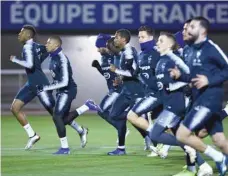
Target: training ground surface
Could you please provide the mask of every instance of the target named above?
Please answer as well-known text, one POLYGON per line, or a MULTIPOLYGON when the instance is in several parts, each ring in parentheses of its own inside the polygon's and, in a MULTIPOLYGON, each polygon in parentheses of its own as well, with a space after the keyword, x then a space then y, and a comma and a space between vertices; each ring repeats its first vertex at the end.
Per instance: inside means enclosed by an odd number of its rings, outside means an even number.
MULTIPOLYGON (((144 145, 144 141, 137 131, 128 123, 128 127, 131 131, 126 140, 127 154, 126 156, 107 156, 106 153, 116 148, 116 131, 102 119, 95 115, 86 115, 78 118, 77 121, 80 124, 89 128, 88 143, 85 149, 80 148, 80 140, 78 135, 71 127, 67 126, 67 132, 68 140, 71 150, 71 154, 67 156, 55 156, 51 154, 59 148, 60 144, 54 125, 50 117, 40 116, 42 117, 32 116, 28 118, 30 123, 37 133, 41 136, 41 140, 29 151, 25 151, 24 148, 27 142, 27 136, 23 128, 19 124, 16 119, 11 116, 2 116, 1 119, 2 128, 1 135, 1 144, 2 166, 1 171, 3 176, 86 176, 169 176, 175 174, 180 171, 185 164, 184 159, 184 153, 177 148, 172 148, 167 159, 153 158, 146 157, 147 152, 143 151, 144 145)), ((226 136, 228 136, 228 119, 224 123, 224 129, 226 129, 226 136)), ((215 164, 206 158, 209 162, 215 169, 215 164)), ((211 140, 207 137, 206 141, 207 143, 211 140)))

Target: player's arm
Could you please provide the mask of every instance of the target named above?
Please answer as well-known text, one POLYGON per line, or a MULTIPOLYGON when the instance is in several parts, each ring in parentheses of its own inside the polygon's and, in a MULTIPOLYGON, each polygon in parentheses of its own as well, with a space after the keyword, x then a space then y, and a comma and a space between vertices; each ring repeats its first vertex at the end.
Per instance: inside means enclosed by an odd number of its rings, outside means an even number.
POLYGON ((129 77, 133 77, 133 76, 135 73, 136 67, 137 65, 135 61, 134 62, 134 58, 133 51, 131 47, 127 47, 125 51, 124 50, 125 58, 125 67, 129 69, 124 70, 116 68, 117 69, 112 69, 110 70, 114 70, 115 73, 123 76, 129 77))
POLYGON ((40 59, 41 63, 46 59, 48 58, 49 54, 47 51, 45 46, 43 45, 41 45, 40 48, 40 59))
MULTIPOLYGON (((170 54, 168 54, 168 55, 173 62, 175 63, 177 69, 178 68, 180 70, 181 74, 180 80, 183 79, 181 80, 183 81, 178 81, 174 83, 169 83, 169 87, 168 85, 170 91, 173 91, 178 89, 182 87, 187 85, 188 83, 186 82, 190 82, 190 70, 189 68, 184 62, 181 58, 176 55, 172 53, 170 54), (184 81, 182 80, 186 80, 187 81, 184 81)), ((171 69, 170 67, 169 69, 171 69)), ((170 76, 169 74, 168 76, 170 76)))
POLYGON ((183 74, 190 74, 190 69, 189 68, 184 62, 181 58, 176 55, 172 53, 168 54, 168 55, 171 59, 171 60, 175 62, 176 66, 180 69, 181 72, 183 72, 183 74))
POLYGON ((68 68, 67 59, 64 55, 64 57, 60 57, 61 71, 60 69, 61 80, 52 84, 44 86, 43 89, 43 91, 54 90, 62 88, 67 86, 69 81, 69 75, 68 68))
POLYGON ((169 69, 170 73, 170 76, 175 79, 182 82, 191 82, 191 78, 190 69, 184 62, 181 58, 176 55, 172 53, 167 55, 172 59, 170 60, 173 60, 175 62, 176 66, 175 68, 171 68, 169 69))
POLYGON ((25 47, 24 48, 25 60, 21 60, 23 59, 18 58, 15 56, 10 56, 10 60, 15 63, 16 63, 21 66, 27 68, 32 69, 34 65, 34 58, 32 50, 32 45, 28 44, 27 44, 23 46, 25 47))
POLYGON ((208 80, 208 85, 210 86, 214 86, 222 84, 224 81, 228 80, 228 58, 225 54, 220 48, 220 47, 212 42, 211 41, 212 45, 216 48, 213 50, 211 50, 211 54, 212 58, 215 62, 221 69, 221 71, 217 74, 214 75, 207 78, 208 80))
POLYGON ((97 60, 93 60, 92 65, 92 67, 95 67, 99 72, 103 77, 104 75, 104 73, 99 62, 97 60))

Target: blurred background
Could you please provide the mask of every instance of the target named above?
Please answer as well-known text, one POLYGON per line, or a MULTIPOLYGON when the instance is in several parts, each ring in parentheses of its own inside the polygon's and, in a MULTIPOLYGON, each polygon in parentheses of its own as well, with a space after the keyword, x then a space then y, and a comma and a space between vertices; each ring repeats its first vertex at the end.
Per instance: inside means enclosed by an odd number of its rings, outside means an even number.
MULTIPOLYGON (((149 25, 156 30, 157 36, 160 31, 169 31, 175 33, 181 30, 185 21, 190 18, 196 16, 205 16, 211 23, 211 28, 209 37, 221 47, 226 54, 228 53, 227 40, 228 42, 228 2, 210 1, 199 2, 187 1, 183 2, 147 1, 102 1, 98 2, 94 1, 31 1, 1 1, 1 97, 1 108, 2 114, 10 114, 9 109, 10 105, 18 91, 26 81, 26 76, 23 68, 9 61, 9 55, 21 56, 22 45, 17 41, 17 35, 21 28, 25 24, 33 24, 37 29, 38 33, 36 40, 44 45, 49 36, 54 35, 60 35, 63 41, 63 50, 70 60, 73 69, 74 79, 78 85, 78 92, 76 100, 72 103, 72 108, 76 108, 82 104, 89 98, 94 99, 98 104, 107 92, 106 80, 99 74, 97 70, 91 67, 91 64, 94 59, 100 60, 100 56, 96 49, 95 44, 96 36, 100 33, 107 33, 114 35, 116 30, 122 28, 126 28, 130 30, 132 34, 131 44, 139 50, 137 34, 137 29, 142 25, 149 25)), ((36 114, 47 114, 37 99, 35 99, 26 106, 26 110, 36 114)), ((48 70, 48 59, 42 64, 46 74, 50 76, 48 70)), ((225 92, 224 101, 228 99, 228 83, 224 87, 225 92)))

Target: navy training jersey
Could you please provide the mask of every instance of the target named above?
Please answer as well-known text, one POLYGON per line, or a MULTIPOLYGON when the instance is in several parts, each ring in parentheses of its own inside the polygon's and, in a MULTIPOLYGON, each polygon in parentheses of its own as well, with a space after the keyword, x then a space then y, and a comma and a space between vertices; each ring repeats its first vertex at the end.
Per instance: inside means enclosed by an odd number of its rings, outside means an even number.
POLYGON ((123 82, 122 87, 122 92, 129 95, 139 96, 143 96, 144 92, 145 93, 141 82, 140 82, 137 73, 136 75, 137 63, 138 55, 136 49, 133 47, 128 43, 129 44, 126 44, 124 48, 121 52, 120 61, 120 68, 118 69, 116 69, 115 73, 119 74, 122 78, 123 82))
POLYGON ((46 76, 42 70, 41 65, 44 60, 48 55, 48 54, 44 45, 39 45, 41 44, 36 43, 31 39, 27 41, 23 47, 22 56, 22 58, 20 58, 14 57, 12 61, 24 67, 26 72, 29 86, 33 89, 36 88, 37 85, 44 85, 49 84, 49 82, 46 76))
POLYGON ((61 91, 67 92, 72 88, 76 87, 77 86, 72 77, 73 73, 72 74, 72 69, 70 63, 68 59, 64 54, 61 48, 58 48, 57 50, 51 53, 50 52, 50 57, 51 57, 49 65, 49 69, 53 78, 53 83, 49 85, 45 85, 43 88, 44 91, 51 90, 56 90, 59 92, 63 92, 61 91))
POLYGON ((159 61, 157 64, 155 71, 156 76, 157 80, 157 85, 159 90, 165 89, 169 91, 173 91, 178 89, 186 85, 187 85, 187 83, 178 81, 175 80, 170 77, 169 69, 171 68, 175 68, 175 66, 176 66, 185 73, 189 75, 190 71, 189 67, 185 64, 181 58, 176 55, 172 52, 172 51, 167 54, 162 56, 161 55, 159 61))
POLYGON ((122 51, 121 50, 120 57, 120 68, 118 69, 116 69, 116 73, 122 76, 123 78, 123 82, 130 80, 134 80, 138 81, 137 75, 135 75, 135 73, 137 65, 137 60, 138 58, 136 49, 133 47, 128 43, 128 45, 127 43, 122 51))
POLYGON ((114 65, 117 67, 115 68, 120 68, 120 59, 121 55, 119 53, 118 55, 114 55, 114 65))
POLYGON ((182 59, 176 55, 172 52, 167 53, 169 54, 163 55, 161 56, 155 70, 156 74, 158 88, 160 91, 160 97, 163 102, 163 104, 164 108, 170 111, 179 116, 183 114, 185 110, 185 104, 184 93, 182 87, 188 84, 184 82, 180 82, 171 78, 170 76, 169 69, 171 68, 175 68, 175 65, 176 66, 183 70, 184 72, 189 73, 189 69, 182 59))
POLYGON ((137 74, 139 74, 140 79, 143 84, 145 84, 147 90, 154 91, 156 92, 158 90, 157 85, 155 73, 155 69, 160 57, 160 53, 159 53, 154 49, 153 48, 149 51, 142 51, 139 55, 137 63, 137 74))
POLYGON ((110 71, 110 65, 113 64, 114 64, 116 58, 114 57, 116 56, 110 55, 102 55, 101 62, 101 67, 103 72, 103 76, 104 76, 107 82, 107 84, 109 91, 112 90, 116 90, 121 86, 113 86, 113 82, 117 76, 117 74, 113 72, 110 71))
POLYGON ((183 52, 183 56, 185 63, 189 66, 190 70, 190 74, 182 74, 180 78, 180 80, 188 82, 190 82, 192 78, 195 78, 197 74, 199 74, 207 76, 209 83, 209 85, 199 90, 195 87, 193 87, 192 91, 193 95, 193 99, 195 99, 201 95, 201 94, 206 93, 206 95, 204 96, 217 95, 216 97, 222 99, 223 94, 223 90, 222 86, 224 81, 228 80, 228 59, 227 57, 217 44, 210 40, 206 39, 206 40, 198 44, 186 45, 183 52))

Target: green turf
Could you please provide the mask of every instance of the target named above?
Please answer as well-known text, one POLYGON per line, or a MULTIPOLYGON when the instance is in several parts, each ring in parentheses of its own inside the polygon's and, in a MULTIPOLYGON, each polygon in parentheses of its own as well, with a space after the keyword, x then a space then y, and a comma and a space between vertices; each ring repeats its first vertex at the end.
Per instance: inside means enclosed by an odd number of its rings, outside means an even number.
MULTIPOLYGON (((88 144, 86 148, 82 149, 80 147, 79 136, 69 127, 67 127, 67 135, 71 150, 71 155, 67 156, 55 156, 51 154, 57 150, 59 146, 59 141, 51 118, 47 117, 30 117, 29 120, 32 126, 41 137, 41 139, 31 151, 24 151, 23 149, 27 141, 27 136, 24 130, 19 125, 17 121, 12 117, 1 117, 2 131, 2 144, 1 148, 2 162, 2 176, 75 176, 79 175, 88 176, 150 176, 168 176, 179 172, 185 164, 184 161, 184 155, 182 151, 175 149, 171 150, 167 159, 153 158, 146 157, 147 152, 143 151, 144 144, 142 139, 136 130, 130 125, 128 125, 131 131, 130 135, 127 138, 127 156, 106 156, 107 152, 116 148, 116 133, 114 129, 104 121, 96 116, 90 115, 88 116, 83 116, 78 119, 79 123, 89 128, 88 144)), ((225 124, 225 129, 228 129, 228 122, 226 119, 225 124)), ((214 165, 211 161, 210 163, 214 168, 214 165)))

